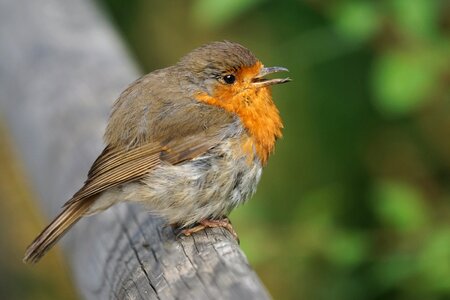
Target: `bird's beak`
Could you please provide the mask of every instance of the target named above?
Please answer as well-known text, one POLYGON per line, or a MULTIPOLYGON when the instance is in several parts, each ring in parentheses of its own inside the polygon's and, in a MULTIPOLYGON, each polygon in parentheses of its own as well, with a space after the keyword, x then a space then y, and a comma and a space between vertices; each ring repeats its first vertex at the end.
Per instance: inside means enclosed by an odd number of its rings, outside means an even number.
POLYGON ((257 88, 264 87, 272 85, 285 83, 291 81, 291 79, 289 78, 283 78, 267 79, 263 77, 265 76, 273 73, 280 72, 288 72, 290 71, 286 68, 282 67, 262 67, 258 75, 254 77, 252 81, 252 85, 257 88))

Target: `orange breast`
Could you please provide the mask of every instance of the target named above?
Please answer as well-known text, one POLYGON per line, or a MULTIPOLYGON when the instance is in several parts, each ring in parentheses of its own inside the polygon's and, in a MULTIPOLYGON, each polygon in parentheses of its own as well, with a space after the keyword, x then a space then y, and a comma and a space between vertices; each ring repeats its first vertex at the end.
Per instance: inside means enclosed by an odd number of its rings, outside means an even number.
POLYGON ((214 96, 211 96, 206 93, 199 93, 196 98, 200 101, 211 105, 215 105, 223 108, 239 116, 244 126, 247 130, 252 140, 245 144, 244 150, 250 152, 249 154, 253 155, 253 149, 255 149, 257 154, 263 165, 267 164, 268 157, 273 150, 275 145, 276 139, 282 136, 281 130, 283 127, 279 112, 272 100, 271 93, 269 88, 249 88, 237 93, 226 86, 219 87, 215 90, 214 96))

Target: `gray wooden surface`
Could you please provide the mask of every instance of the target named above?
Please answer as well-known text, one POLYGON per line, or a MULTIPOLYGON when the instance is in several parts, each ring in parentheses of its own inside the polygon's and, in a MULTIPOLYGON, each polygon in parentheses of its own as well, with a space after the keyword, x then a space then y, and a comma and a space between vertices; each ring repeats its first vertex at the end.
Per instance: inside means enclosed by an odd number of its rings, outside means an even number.
MULTIPOLYGON (((0 116, 7 124, 41 201, 41 207, 48 218, 55 216, 61 206, 82 184, 90 165, 102 149, 102 136, 110 106, 121 90, 140 75, 117 36, 97 7, 87 0, 0 0, 0 116)), ((269 296, 231 235, 222 229, 209 229, 189 237, 176 238, 171 228, 139 207, 120 205, 103 213, 83 220, 74 227, 61 242, 81 295, 86 299, 267 299, 269 296)))

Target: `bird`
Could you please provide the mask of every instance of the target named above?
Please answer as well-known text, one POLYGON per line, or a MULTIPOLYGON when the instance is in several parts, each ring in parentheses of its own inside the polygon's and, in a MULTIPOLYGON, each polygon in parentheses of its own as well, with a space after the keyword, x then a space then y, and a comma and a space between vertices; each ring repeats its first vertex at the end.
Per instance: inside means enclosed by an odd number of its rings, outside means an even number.
POLYGON ((278 110, 272 98, 271 86, 291 81, 290 77, 267 79, 268 74, 289 71, 283 67, 265 67, 249 49, 235 42, 219 41, 200 46, 183 57, 174 65, 154 71, 136 80, 123 91, 113 105, 104 136, 105 148, 91 166, 84 184, 63 206, 62 211, 34 240, 27 248, 23 259, 25 263, 37 263, 73 225, 83 217, 100 212, 119 202, 139 202, 153 214, 159 215, 169 224, 181 229, 181 233, 189 235, 208 227, 224 227, 236 236, 227 216, 236 207, 245 202, 255 193, 259 180, 278 139, 282 137, 283 124, 278 110))

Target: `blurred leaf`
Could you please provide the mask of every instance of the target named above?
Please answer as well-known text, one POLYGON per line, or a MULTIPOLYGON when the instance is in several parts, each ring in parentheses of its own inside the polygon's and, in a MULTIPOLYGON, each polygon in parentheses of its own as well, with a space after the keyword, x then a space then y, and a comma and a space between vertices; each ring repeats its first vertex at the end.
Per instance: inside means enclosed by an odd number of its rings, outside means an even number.
POLYGON ((374 199, 373 203, 374 207, 374 211, 380 220, 384 225, 393 227, 394 230, 403 231, 413 230, 424 226, 427 217, 425 207, 422 202, 423 200, 418 190, 413 186, 403 183, 392 181, 386 181, 384 182, 380 182, 376 185, 374 193, 374 199))
POLYGON ((336 264, 345 267, 353 266, 358 264, 365 260, 367 257, 369 246, 367 237, 363 234, 357 232, 349 231, 342 230, 331 238, 329 242, 329 246, 327 250, 330 259, 336 264))
POLYGON ((426 286, 430 289, 442 291, 443 290, 450 292, 450 228, 448 228, 434 232, 429 238, 428 242, 424 245, 425 249, 421 254, 419 258, 419 264, 426 277, 426 286))
POLYGON ((312 189, 303 195, 301 203, 297 207, 294 221, 296 221, 298 226, 302 227, 306 224, 310 225, 316 229, 334 227, 336 220, 336 215, 339 210, 339 206, 342 202, 343 194, 343 187, 339 184, 328 184, 316 189, 312 189))
POLYGON ((193 3, 191 14, 195 22, 202 26, 205 26, 211 29, 217 28, 225 25, 260 3, 265 0, 197 0, 193 3))
POLYGON ((397 254, 390 256, 386 259, 376 264, 371 272, 378 282, 378 283, 382 288, 383 292, 393 287, 397 286, 397 287, 401 286, 401 283, 411 277, 417 274, 417 266, 414 262, 416 261, 412 255, 397 254))
POLYGON ((334 25, 339 33, 357 42, 362 42, 372 37, 376 32, 379 27, 380 21, 377 9, 373 2, 347 2, 337 7, 339 8, 335 11, 334 25))
POLYGON ((382 55, 375 64, 372 76, 372 81, 374 90, 376 105, 380 111, 389 115, 399 115, 406 114, 412 111, 422 104, 427 98, 436 80, 436 70, 426 53, 398 52, 382 55))
POLYGON ((440 1, 432 0, 393 0, 391 4, 395 13, 395 17, 400 26, 411 36, 416 36, 429 37, 436 33, 438 5, 440 1))

